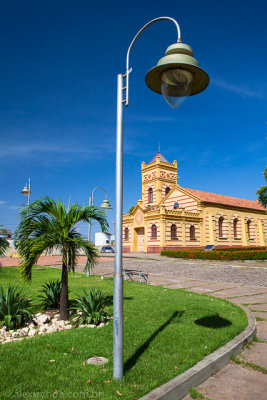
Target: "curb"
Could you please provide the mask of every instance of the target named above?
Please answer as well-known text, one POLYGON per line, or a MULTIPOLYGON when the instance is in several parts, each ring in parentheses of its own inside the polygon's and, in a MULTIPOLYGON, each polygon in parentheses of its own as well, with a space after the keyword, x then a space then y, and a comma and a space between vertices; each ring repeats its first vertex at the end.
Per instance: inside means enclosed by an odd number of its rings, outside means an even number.
POLYGON ((238 306, 246 312, 248 319, 248 325, 246 329, 226 344, 207 356, 193 367, 166 383, 140 398, 139 400, 179 400, 184 398, 188 394, 190 387, 196 387, 227 365, 232 355, 236 355, 242 351, 244 346, 249 342, 251 342, 256 332, 256 321, 252 312, 244 307, 238 306))

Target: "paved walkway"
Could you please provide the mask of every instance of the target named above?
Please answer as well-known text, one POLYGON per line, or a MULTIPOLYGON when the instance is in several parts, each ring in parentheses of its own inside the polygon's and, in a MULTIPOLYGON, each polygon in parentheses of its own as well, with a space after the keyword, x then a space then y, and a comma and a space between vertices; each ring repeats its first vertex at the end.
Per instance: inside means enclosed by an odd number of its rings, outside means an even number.
MULTIPOLYGON (((197 389, 204 399, 219 400, 266 400, 267 384, 267 262, 254 261, 238 262, 211 262, 203 260, 183 260, 171 259, 157 255, 134 254, 128 255, 123 260, 124 268, 139 269, 149 274, 149 282, 153 285, 162 285, 169 288, 186 290, 226 299, 235 303, 246 305, 254 314, 257 319, 257 336, 258 340, 254 342, 237 357, 237 362, 231 362, 219 372, 200 385, 197 389)), ((99 275, 108 274, 112 275, 114 266, 113 258, 107 257, 102 257, 98 265, 92 273, 99 275)), ((53 258, 43 260, 39 260, 39 264, 53 265, 53 258)), ((85 260, 81 258, 77 270, 83 272, 85 260)), ((55 259, 54 266, 60 268, 60 260, 55 259)), ((191 400, 189 394, 183 400, 191 400)), ((3 265, 12 265, 6 260, 3 265)))

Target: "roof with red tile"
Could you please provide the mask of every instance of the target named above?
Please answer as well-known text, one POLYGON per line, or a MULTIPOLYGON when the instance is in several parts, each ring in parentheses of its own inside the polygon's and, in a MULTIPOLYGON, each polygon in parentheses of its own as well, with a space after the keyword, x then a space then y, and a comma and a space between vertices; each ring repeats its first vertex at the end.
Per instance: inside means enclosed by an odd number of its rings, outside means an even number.
POLYGON ((263 211, 267 211, 267 208, 262 205, 256 201, 242 199, 223 195, 211 193, 193 189, 187 188, 182 188, 191 193, 197 197, 201 200, 206 202, 222 204, 237 207, 252 209, 263 211))

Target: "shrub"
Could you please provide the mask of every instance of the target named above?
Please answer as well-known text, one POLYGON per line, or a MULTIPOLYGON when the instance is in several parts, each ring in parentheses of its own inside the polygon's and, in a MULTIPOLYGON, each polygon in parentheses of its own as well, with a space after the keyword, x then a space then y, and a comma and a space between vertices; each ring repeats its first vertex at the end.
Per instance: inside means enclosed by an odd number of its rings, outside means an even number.
POLYGON ((230 251, 232 252, 220 250, 222 251, 211 251, 195 250, 172 250, 168 251, 168 250, 161 251, 161 255, 174 258, 198 259, 217 260, 265 260, 267 259, 267 251, 259 250, 254 250, 230 251))
POLYGON ((61 282, 58 278, 57 280, 51 280, 43 285, 40 287, 42 287, 41 292, 44 294, 38 297, 41 301, 41 305, 44 310, 48 309, 59 308, 60 295, 61 291, 61 282))
POLYGON ((266 247, 264 246, 260 246, 256 247, 257 246, 253 247, 231 247, 219 248, 215 248, 211 251, 228 251, 230 252, 235 251, 239 251, 256 250, 261 250, 266 251, 266 247))
POLYGON ((31 318, 31 314, 32 300, 25 295, 19 290, 17 286, 8 285, 8 286, 5 292, 2 286, 0 289, 0 321, 6 326, 7 330, 18 328, 31 318))
POLYGON ((74 300, 73 305, 70 309, 75 311, 74 312, 71 318, 74 319, 76 326, 83 323, 88 324, 92 323, 97 324, 106 320, 107 316, 107 312, 104 312, 104 307, 110 303, 110 297, 102 293, 100 289, 93 288, 88 294, 85 289, 83 292, 85 293, 74 300))

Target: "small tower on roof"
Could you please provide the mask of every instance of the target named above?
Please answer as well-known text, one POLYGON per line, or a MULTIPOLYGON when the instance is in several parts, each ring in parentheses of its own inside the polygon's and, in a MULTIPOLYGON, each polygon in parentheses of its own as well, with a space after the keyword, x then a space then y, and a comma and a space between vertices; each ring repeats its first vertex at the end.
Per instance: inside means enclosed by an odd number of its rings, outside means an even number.
POLYGON ((147 164, 143 161, 141 165, 142 181, 142 195, 143 205, 146 207, 151 206, 149 207, 157 206, 160 202, 173 187, 175 185, 178 183, 177 178, 177 161, 173 161, 173 163, 169 163, 165 157, 159 152, 158 152, 152 160, 147 164))

